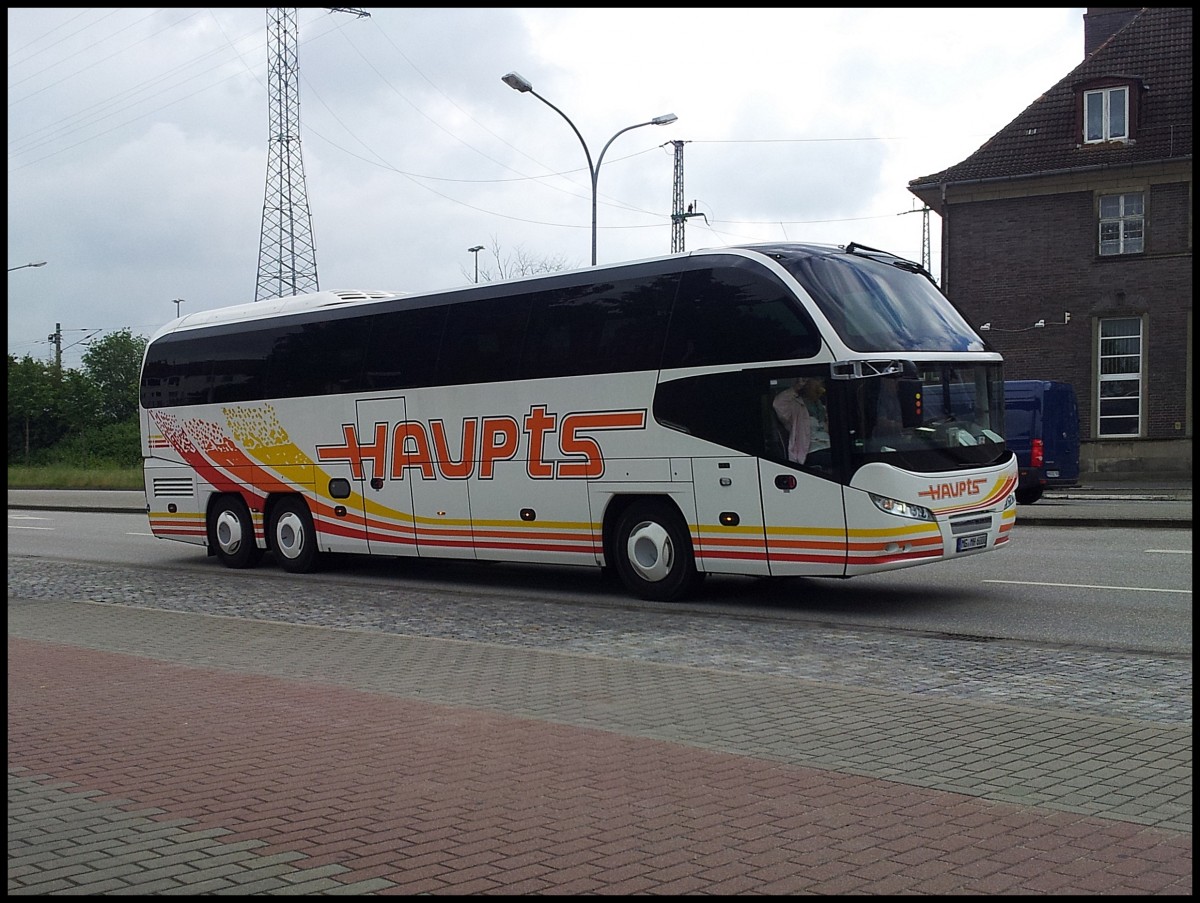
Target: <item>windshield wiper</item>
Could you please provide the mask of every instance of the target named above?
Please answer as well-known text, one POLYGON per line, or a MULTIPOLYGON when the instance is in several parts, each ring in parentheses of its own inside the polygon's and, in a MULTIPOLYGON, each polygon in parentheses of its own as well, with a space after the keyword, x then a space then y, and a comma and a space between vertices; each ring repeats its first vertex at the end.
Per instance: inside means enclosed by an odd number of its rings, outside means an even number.
POLYGON ((932 275, 920 264, 897 256, 889 252, 852 242, 844 248, 848 254, 859 254, 874 259, 886 258, 886 262, 895 267, 916 274, 923 275, 932 282, 934 282, 932 275))

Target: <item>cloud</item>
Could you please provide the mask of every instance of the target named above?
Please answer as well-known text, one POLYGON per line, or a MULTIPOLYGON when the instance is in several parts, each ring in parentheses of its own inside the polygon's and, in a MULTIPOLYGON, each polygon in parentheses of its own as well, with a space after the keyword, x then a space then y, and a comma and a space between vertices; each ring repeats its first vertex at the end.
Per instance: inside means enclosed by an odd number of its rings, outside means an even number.
MULTIPOLYGON (((582 136, 594 161, 608 140, 627 126, 672 111, 680 120, 669 127, 645 126, 613 137, 599 172, 598 247, 602 264, 669 253, 676 139, 684 142, 684 194, 708 217, 686 223, 687 249, 759 240, 859 241, 920 259, 923 227, 907 182, 960 161, 1082 60, 1082 9, 695 9, 431 9, 370 9, 370 19, 312 8, 298 11, 302 157, 321 288, 436 290, 467 282, 474 244, 499 245, 582 266, 590 260, 591 186, 582 136), (561 112, 500 82, 515 69, 561 112)), ((49 9, 9 8, 9 266, 45 259, 49 265, 9 275, 9 352, 48 358, 53 324, 150 334, 174 315, 176 297, 195 311, 254 299, 269 142, 266 11, 261 9, 49 9)))

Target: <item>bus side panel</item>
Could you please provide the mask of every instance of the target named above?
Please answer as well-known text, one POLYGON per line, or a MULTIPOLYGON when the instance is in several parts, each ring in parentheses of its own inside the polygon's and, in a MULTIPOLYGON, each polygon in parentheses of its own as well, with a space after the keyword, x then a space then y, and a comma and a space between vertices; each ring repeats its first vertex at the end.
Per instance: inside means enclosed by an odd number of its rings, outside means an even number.
POLYGON ((496 461, 493 479, 472 479, 469 489, 476 556, 480 559, 538 562, 577 565, 597 565, 600 559, 602 543, 602 527, 591 522, 586 481, 579 480, 533 479, 528 475, 526 461, 496 461))
POLYGON ((141 449, 143 460, 143 478, 150 530, 156 537, 201 545, 207 544, 206 526, 193 471, 149 411, 143 408, 139 410, 141 449))
POLYGON ((143 467, 149 524, 152 532, 157 538, 174 540, 200 545, 207 545, 207 533, 204 510, 191 469, 184 464, 155 459, 146 459, 143 467))
POLYGON ((767 551, 771 576, 844 576, 850 548, 854 541, 848 540, 846 513, 844 509, 842 486, 790 466, 763 459, 759 461, 763 511, 766 528, 767 551))
POLYGON ((734 452, 722 457, 692 459, 697 514, 693 534, 698 569, 705 572, 765 576, 769 573, 757 460, 734 452))
POLYGON ((249 506, 260 547, 265 545, 268 526, 264 519, 269 497, 296 493, 304 498, 312 516, 319 549, 329 552, 366 552, 366 545, 362 519, 345 498, 335 498, 330 491, 331 478, 339 476, 317 459, 315 450, 324 422, 337 422, 348 408, 340 399, 328 398, 320 408, 300 398, 238 403, 204 409, 213 422, 193 417, 188 422, 189 437, 204 460, 197 470, 214 474, 211 481, 217 491, 237 491, 249 506))

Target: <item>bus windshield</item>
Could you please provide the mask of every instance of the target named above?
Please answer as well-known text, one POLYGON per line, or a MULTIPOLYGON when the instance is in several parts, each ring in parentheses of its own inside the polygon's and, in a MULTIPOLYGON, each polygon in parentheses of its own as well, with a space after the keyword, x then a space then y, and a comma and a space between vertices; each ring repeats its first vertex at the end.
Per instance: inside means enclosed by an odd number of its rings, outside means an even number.
POLYGON ((916 276, 901 259, 884 254, 884 259, 850 254, 820 255, 791 253, 777 256, 778 261, 800 282, 848 348, 859 352, 953 351, 984 351, 985 344, 948 299, 926 278, 916 276))
POLYGON ((912 472, 931 472, 993 464, 1005 457, 1002 365, 990 363, 924 363, 917 364, 917 373, 834 381, 835 391, 843 392, 842 403, 847 418, 845 436, 849 441, 851 473, 864 463, 882 461, 912 472))

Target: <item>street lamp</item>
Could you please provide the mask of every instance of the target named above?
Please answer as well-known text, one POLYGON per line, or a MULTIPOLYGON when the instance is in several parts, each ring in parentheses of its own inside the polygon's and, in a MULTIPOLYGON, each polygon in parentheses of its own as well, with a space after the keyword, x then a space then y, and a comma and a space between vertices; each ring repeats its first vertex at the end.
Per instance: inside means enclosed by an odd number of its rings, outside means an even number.
POLYGON ((559 108, 534 91, 530 82, 515 72, 511 72, 502 77, 503 82, 520 93, 530 93, 559 114, 571 127, 582 144, 587 160, 591 181, 592 196, 591 245, 591 265, 597 265, 597 190, 599 170, 606 151, 616 138, 628 131, 648 125, 666 125, 677 121, 677 116, 672 113, 657 116, 650 120, 626 127, 613 135, 604 146, 594 166, 590 152, 585 140, 570 118, 559 108))
POLYGON ((173 299, 172 303, 176 304, 176 317, 178 318, 180 315, 180 309, 179 305, 187 299, 173 299))
POLYGON ((469 253, 473 253, 475 261, 475 272, 474 281, 477 285, 479 276, 478 263, 478 253, 483 250, 484 246, 478 245, 467 249, 469 253))
POLYGON ((31 267, 41 267, 46 265, 47 261, 41 261, 39 262, 33 262, 13 267, 8 268, 8 272, 10 272, 24 268, 31 267))

